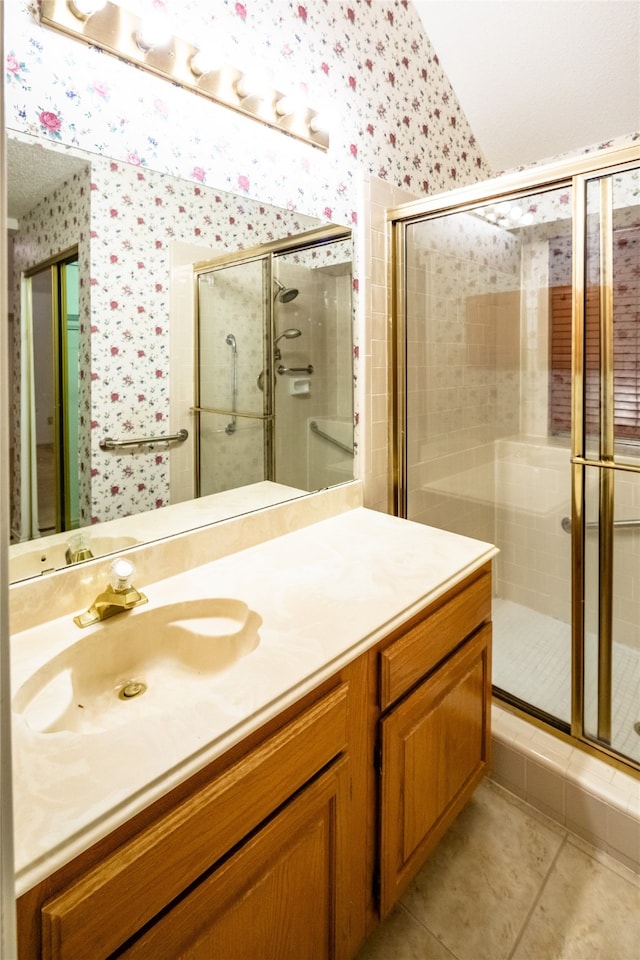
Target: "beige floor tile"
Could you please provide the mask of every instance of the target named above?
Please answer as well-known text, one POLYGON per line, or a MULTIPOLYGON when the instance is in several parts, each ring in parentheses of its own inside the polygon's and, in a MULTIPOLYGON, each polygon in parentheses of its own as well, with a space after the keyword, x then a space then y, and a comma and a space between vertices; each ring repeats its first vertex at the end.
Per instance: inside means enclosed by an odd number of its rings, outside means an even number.
POLYGON ((369 940, 357 956, 356 960, 455 960, 452 954, 421 924, 401 906, 397 906, 369 940))
POLYGON ((563 841, 566 832, 525 804, 515 801, 494 784, 484 781, 400 902, 461 960, 500 960, 509 956, 546 875, 563 841))
POLYGON ((589 855, 575 844, 569 842, 564 845, 551 872, 534 911, 513 956, 514 960, 640 960, 640 891, 636 886, 589 855))

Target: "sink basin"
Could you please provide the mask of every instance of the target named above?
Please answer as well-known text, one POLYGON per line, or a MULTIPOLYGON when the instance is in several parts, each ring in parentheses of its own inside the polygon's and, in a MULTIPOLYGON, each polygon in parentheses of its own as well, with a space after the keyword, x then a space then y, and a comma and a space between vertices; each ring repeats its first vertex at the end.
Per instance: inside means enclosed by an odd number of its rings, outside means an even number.
POLYGON ((62 732, 94 733, 127 723, 137 718, 162 714, 181 708, 193 697, 195 690, 253 651, 259 644, 259 628, 263 620, 243 602, 232 598, 209 598, 141 608, 123 613, 82 631, 69 621, 73 642, 32 674, 20 687, 13 698, 13 708, 33 731, 44 733, 62 732))

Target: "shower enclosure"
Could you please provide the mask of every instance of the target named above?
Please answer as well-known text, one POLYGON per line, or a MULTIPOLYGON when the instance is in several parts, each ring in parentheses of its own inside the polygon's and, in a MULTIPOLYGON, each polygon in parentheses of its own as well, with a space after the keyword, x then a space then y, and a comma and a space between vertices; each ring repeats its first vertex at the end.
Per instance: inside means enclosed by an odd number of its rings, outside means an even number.
POLYGON ((352 247, 348 228, 328 227, 195 265, 196 299, 196 460, 197 496, 203 496, 267 480, 309 492, 353 478, 352 289, 352 247))
POLYGON ((411 519, 496 543, 501 550, 494 567, 494 691, 499 697, 618 760, 638 767, 640 758, 640 155, 636 147, 518 173, 391 210, 394 297, 396 512, 411 519))

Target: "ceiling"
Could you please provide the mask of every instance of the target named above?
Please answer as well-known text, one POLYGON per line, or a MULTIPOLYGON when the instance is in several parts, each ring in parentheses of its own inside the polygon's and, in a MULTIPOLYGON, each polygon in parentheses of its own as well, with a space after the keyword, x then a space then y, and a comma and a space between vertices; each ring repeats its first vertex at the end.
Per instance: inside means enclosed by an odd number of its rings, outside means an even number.
POLYGON ((547 158, 640 130, 640 2, 634 0, 432 0, 414 0, 414 4, 488 163, 494 173, 547 158))
POLYGON ((6 142, 8 220, 18 221, 34 207, 35 198, 48 196, 76 171, 86 170, 87 162, 72 156, 65 152, 60 153, 9 138, 6 142), (25 170, 30 172, 25 177, 25 170))

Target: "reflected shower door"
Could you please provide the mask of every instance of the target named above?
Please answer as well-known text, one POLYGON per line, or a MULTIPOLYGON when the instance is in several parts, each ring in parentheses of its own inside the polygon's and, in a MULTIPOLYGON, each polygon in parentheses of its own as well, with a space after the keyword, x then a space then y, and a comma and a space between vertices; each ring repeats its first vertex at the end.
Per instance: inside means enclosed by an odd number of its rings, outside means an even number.
POLYGON ((350 239, 328 242, 311 248, 274 255, 273 262, 275 294, 273 311, 274 347, 274 478, 280 483, 306 490, 315 490, 353 479, 353 387, 352 364, 352 244, 350 239))
POLYGON ((265 322, 265 294, 267 279, 267 263, 263 258, 219 267, 198 275, 197 369, 197 496, 204 496, 258 482, 270 476, 272 417, 268 370, 267 329, 265 322))
POLYGON ((574 472, 577 492, 582 493, 584 544, 583 552, 584 596, 576 598, 576 646, 583 649, 583 676, 577 675, 575 733, 640 763, 640 485, 640 205, 639 198, 640 168, 620 168, 603 176, 584 178, 586 221, 583 297, 584 331, 582 410, 583 434, 577 438, 574 472))

